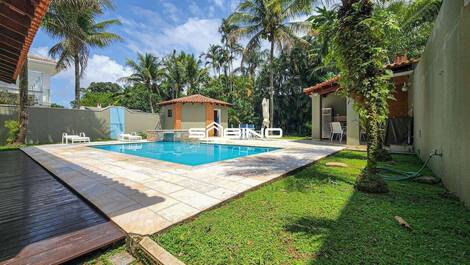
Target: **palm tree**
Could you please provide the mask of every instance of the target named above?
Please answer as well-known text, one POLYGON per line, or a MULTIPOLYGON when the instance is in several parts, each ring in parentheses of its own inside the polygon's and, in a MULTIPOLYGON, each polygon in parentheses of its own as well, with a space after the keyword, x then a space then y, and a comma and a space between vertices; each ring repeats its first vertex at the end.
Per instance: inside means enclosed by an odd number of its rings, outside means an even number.
POLYGON ((177 53, 175 49, 172 54, 168 56, 164 59, 165 73, 165 80, 167 84, 171 90, 171 98, 174 99, 180 97, 181 93, 185 87, 186 81, 186 69, 185 60, 186 54, 183 52, 177 53))
POLYGON ((205 62, 206 67, 207 66, 209 65, 213 70, 214 77, 215 76, 220 76, 220 72, 223 66, 223 60, 224 62, 223 55, 223 49, 224 48, 219 45, 211 44, 209 47, 208 51, 206 53, 202 53, 200 57, 204 58, 205 62))
POLYGON ((87 66, 90 48, 97 47, 103 48, 109 45, 114 41, 121 40, 121 37, 114 33, 106 32, 107 27, 120 24, 120 20, 107 20, 96 23, 96 16, 103 14, 105 9, 112 7, 110 1, 98 0, 73 0, 69 1, 61 0, 53 0, 43 20, 43 26, 46 31, 59 40, 49 51, 50 56, 58 59, 56 67, 59 71, 74 65, 75 73, 75 106, 79 108, 80 92, 80 78, 83 74, 87 66))
POLYGON ((432 32, 434 22, 439 12, 443 0, 418 0, 414 1, 396 0, 391 0, 385 3, 378 4, 378 8, 384 10, 387 17, 391 20, 395 22, 395 27, 389 34, 391 40, 388 46, 389 54, 389 58, 392 62, 397 54, 402 55, 406 54, 407 55, 415 58, 420 57, 427 43, 429 37, 432 32))
POLYGON ((308 23, 292 21, 297 17, 309 14, 311 10, 311 0, 244 0, 229 18, 229 23, 237 27, 230 33, 235 39, 245 38, 249 40, 245 48, 245 54, 259 46, 262 40, 268 40, 270 44, 270 53, 269 57, 270 73, 270 118, 271 116, 270 126, 273 127, 274 101, 274 77, 273 60, 275 46, 279 49, 288 48, 292 46, 294 42, 300 40, 295 33, 308 30, 308 23))
POLYGON ((201 61, 195 58, 195 57, 192 53, 191 55, 187 55, 185 59, 185 73, 187 85, 187 90, 188 94, 193 94, 200 93, 200 84, 205 81, 208 77, 208 73, 207 68, 204 68, 200 67, 201 63, 201 61))
POLYGON ((244 55, 242 59, 240 68, 238 70, 247 75, 251 78, 254 78, 256 74, 256 69, 257 69, 261 66, 266 64, 266 60, 269 56, 269 50, 263 50, 259 47, 247 52, 244 55))
POLYGON ((239 43, 238 45, 237 39, 230 33, 238 28, 235 24, 230 24, 227 19, 223 19, 220 27, 219 28, 219 32, 221 35, 221 41, 224 47, 225 53, 224 63, 225 63, 228 70, 231 76, 233 66, 232 65, 233 61, 237 55, 242 54, 243 48, 239 43))
POLYGON ((154 113, 154 109, 155 103, 153 98, 153 94, 156 93, 161 98, 161 93, 160 88, 158 84, 161 79, 163 75, 163 71, 161 63, 157 57, 149 53, 142 54, 137 52, 137 61, 132 60, 128 59, 126 63, 134 72, 128 77, 124 77, 119 80, 122 81, 133 84, 143 84, 146 88, 149 94, 148 102, 151 112, 154 113))
POLYGON ((19 89, 20 93, 19 98, 19 130, 15 140, 15 144, 24 144, 25 142, 27 131, 28 120, 27 107, 29 99, 28 96, 28 59, 26 59, 22 67, 19 78, 19 89))

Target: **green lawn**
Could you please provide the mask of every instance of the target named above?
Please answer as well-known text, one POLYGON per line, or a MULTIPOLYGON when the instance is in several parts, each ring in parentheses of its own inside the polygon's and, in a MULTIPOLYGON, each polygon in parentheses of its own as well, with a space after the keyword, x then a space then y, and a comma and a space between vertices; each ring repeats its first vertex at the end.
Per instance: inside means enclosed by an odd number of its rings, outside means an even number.
MULTIPOLYGON (((96 251, 89 255, 81 257, 67 264, 71 265, 114 265, 111 258, 115 255, 126 252, 125 244, 119 244, 102 250, 96 251)), ((135 261, 128 265, 141 265, 140 261, 135 261)))
MULTIPOLYGON (((457 264, 470 264, 470 212, 457 200, 446 193, 444 187, 412 182, 389 182, 391 192, 385 195, 374 195, 355 192, 353 185, 355 178, 365 164, 365 153, 345 151, 323 160, 297 173, 265 186, 219 208, 204 213, 192 221, 172 228, 163 234, 152 236, 156 241, 187 264, 457 264), (412 227, 411 231, 401 228, 394 219, 395 214, 403 217, 412 227), (326 161, 335 161, 347 163, 350 168, 332 168, 324 166, 326 161)), ((398 168, 406 170, 415 170, 421 165, 416 156, 394 156, 398 168)))
POLYGON ((0 151, 6 151, 15 150, 19 148, 19 146, 4 145, 0 145, 0 151))

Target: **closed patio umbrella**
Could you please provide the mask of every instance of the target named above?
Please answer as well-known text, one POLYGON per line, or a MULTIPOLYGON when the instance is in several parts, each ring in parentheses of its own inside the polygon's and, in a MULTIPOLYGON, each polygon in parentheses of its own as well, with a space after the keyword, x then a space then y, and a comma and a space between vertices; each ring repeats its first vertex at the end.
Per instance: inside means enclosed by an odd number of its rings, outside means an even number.
POLYGON ((268 128, 270 124, 269 106, 269 101, 267 98, 263 98, 262 103, 262 108, 263 118, 262 127, 264 128, 268 128))

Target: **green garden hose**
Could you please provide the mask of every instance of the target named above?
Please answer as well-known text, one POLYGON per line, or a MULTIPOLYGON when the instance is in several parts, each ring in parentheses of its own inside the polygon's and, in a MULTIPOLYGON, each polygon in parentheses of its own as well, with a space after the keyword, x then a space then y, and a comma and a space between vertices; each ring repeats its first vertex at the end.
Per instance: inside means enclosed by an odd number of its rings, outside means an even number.
POLYGON ((386 171, 392 173, 391 175, 387 174, 383 174, 379 173, 379 175, 383 177, 384 180, 397 181, 408 180, 413 179, 419 177, 424 170, 431 159, 435 156, 442 156, 442 154, 439 154, 435 149, 429 156, 421 168, 416 172, 414 172, 404 171, 385 166, 378 166, 377 168, 382 171, 386 171))

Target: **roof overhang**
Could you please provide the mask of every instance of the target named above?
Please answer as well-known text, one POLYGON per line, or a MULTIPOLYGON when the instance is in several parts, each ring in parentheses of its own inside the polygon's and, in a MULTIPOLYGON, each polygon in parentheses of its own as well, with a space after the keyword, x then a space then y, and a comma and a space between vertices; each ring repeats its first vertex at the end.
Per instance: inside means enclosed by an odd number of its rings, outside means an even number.
MULTIPOLYGON (((404 57, 397 57, 394 63, 385 65, 384 68, 391 70, 393 74, 392 78, 403 76, 408 76, 412 74, 414 70, 415 65, 419 62, 419 59, 407 59, 405 55, 404 57)), ((310 87, 304 89, 304 93, 308 95, 316 94, 320 95, 324 95, 336 92, 340 87, 338 82, 340 77, 336 75, 336 77, 330 79, 323 82, 319 83, 314 86, 310 87)))
POLYGON ((51 0, 0 0, 0 80, 9 83, 14 83, 27 57, 31 44, 45 14, 51 0))

